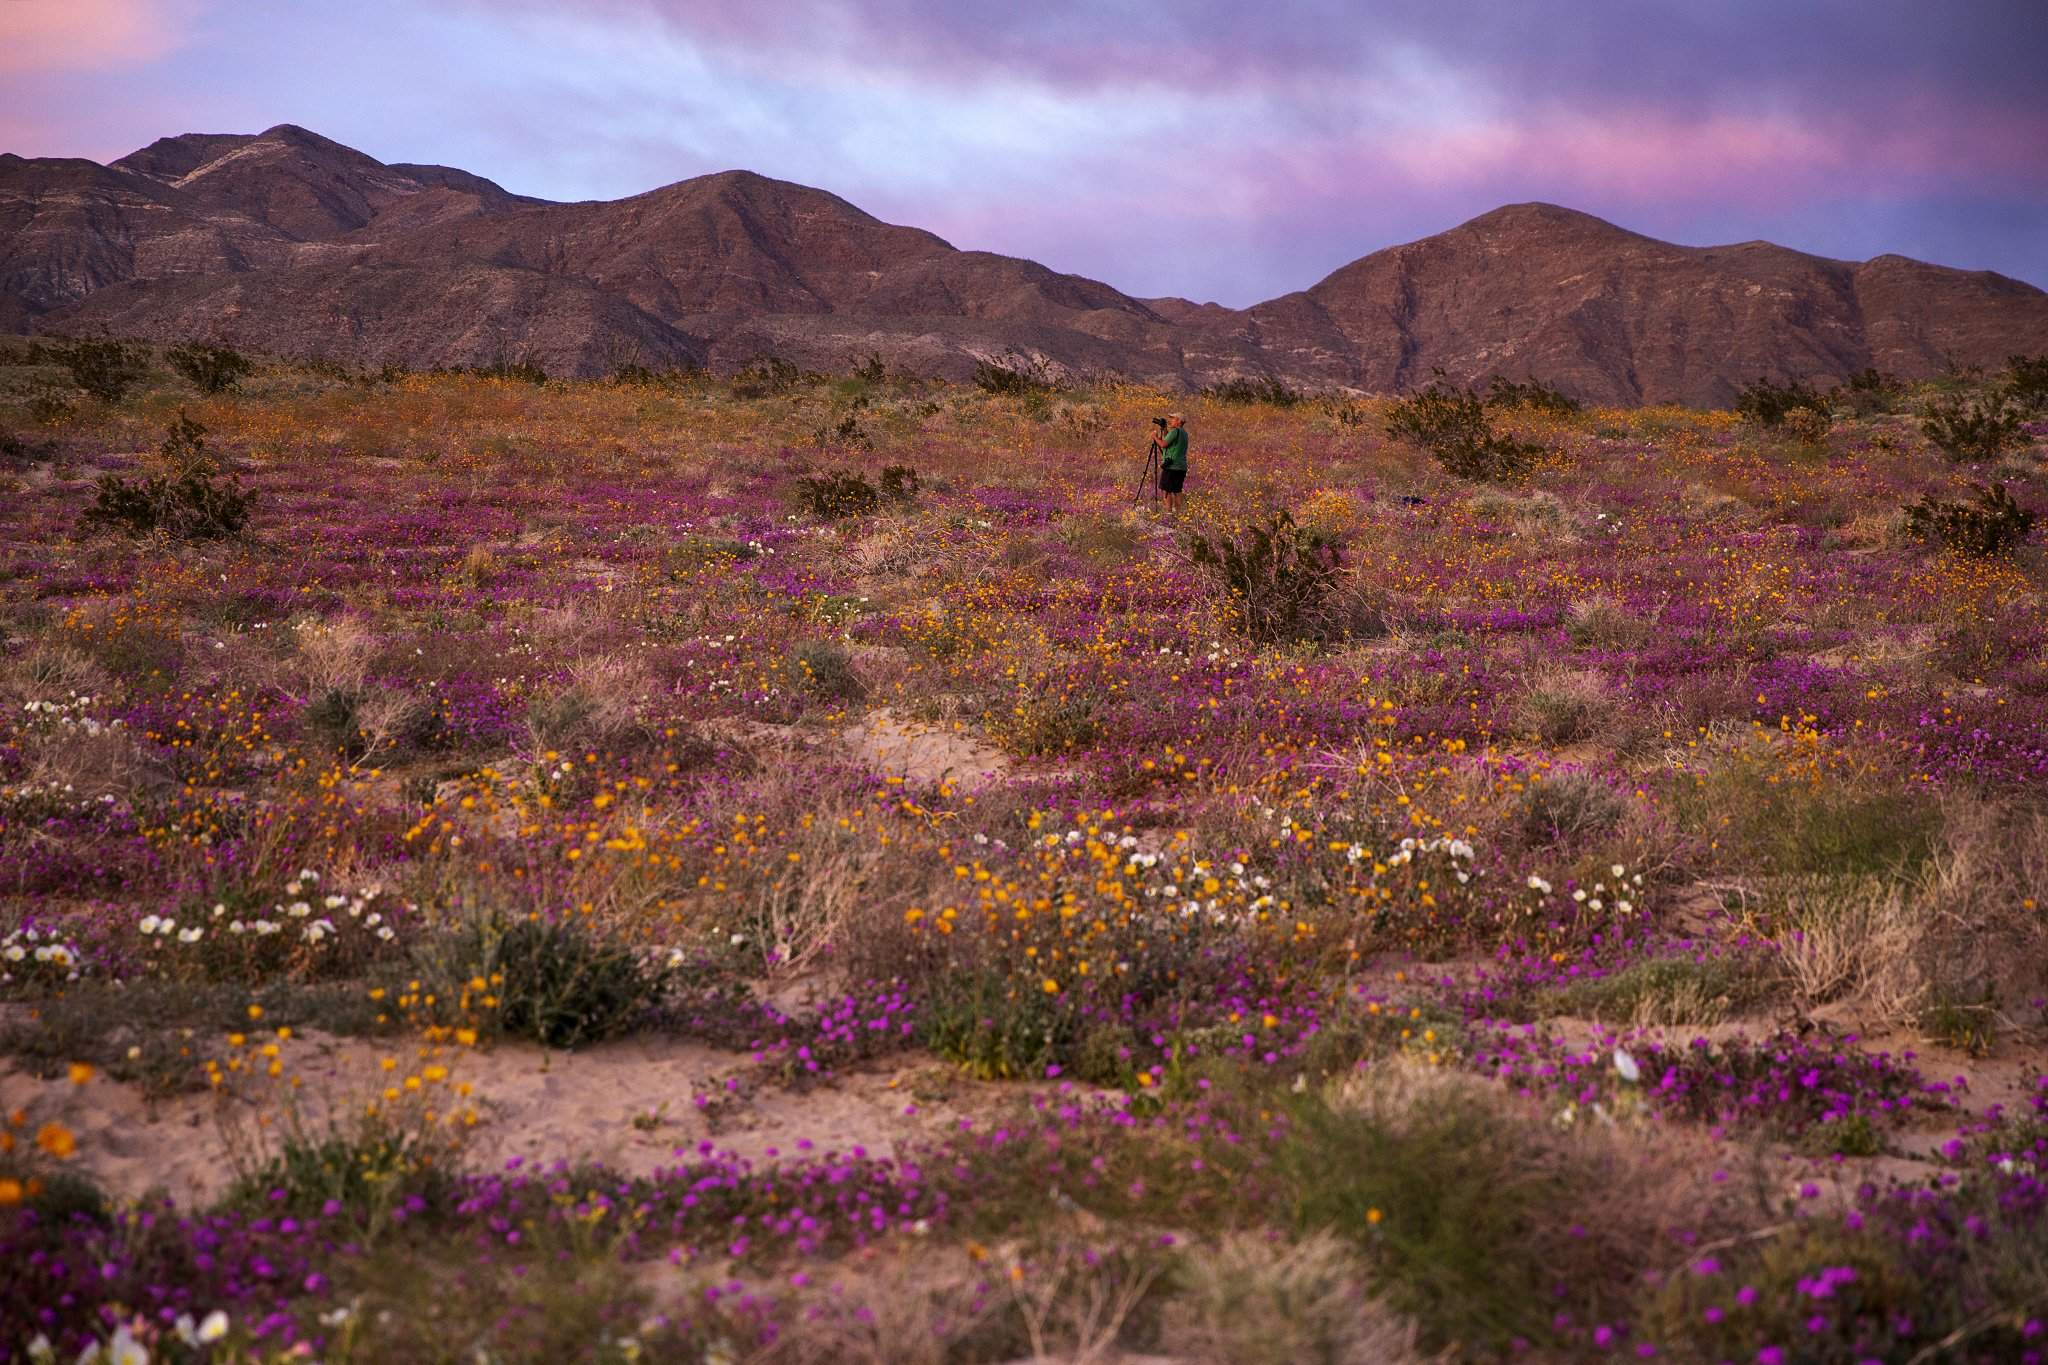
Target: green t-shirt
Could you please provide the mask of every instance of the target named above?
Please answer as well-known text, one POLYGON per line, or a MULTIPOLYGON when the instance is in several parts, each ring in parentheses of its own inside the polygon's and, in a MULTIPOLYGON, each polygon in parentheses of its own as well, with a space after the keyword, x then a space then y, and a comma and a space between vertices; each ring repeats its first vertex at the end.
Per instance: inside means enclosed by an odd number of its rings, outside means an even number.
POLYGON ((1186 470, 1188 466, 1187 452, 1188 448, 1188 436, 1184 427, 1170 428, 1165 437, 1162 456, 1162 466, 1167 469, 1186 470))

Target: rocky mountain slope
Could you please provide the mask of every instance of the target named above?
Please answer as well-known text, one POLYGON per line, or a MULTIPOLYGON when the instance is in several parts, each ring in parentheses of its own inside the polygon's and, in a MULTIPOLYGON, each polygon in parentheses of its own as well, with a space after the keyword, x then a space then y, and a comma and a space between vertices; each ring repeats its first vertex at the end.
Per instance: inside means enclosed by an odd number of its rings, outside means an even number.
POLYGON ((1443 233, 1359 258, 1308 289, 1242 310, 1128 296, 1105 284, 1016 258, 958 249, 927 231, 884 223, 832 194, 739 171, 694 178, 619 201, 564 204, 526 198, 457 168, 383 162, 288 124, 260 134, 171 136, 111 163, 0 155, 0 330, 222 340, 271 353, 418 366, 529 360, 557 373, 601 374, 621 364, 739 366, 764 353, 829 370, 877 353, 898 368, 959 377, 985 359, 1194 387, 1245 374, 1300 384, 1391 392, 1425 381, 1437 366, 1459 380, 1537 376, 1591 401, 1721 403, 1758 374, 1833 383, 1871 364, 1908 377, 2048 348, 2048 293, 1992 273, 1951 270, 1889 255, 1861 263, 1828 260, 1760 242, 1720 247, 1672 246, 1555 205, 1510 205, 1443 233))

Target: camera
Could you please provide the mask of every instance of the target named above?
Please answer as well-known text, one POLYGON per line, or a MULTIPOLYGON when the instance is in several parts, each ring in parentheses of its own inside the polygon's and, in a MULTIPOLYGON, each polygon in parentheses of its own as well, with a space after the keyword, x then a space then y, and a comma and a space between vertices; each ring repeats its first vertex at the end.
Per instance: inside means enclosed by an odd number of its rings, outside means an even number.
POLYGON ((1168 419, 1163 416, 1157 416, 1152 419, 1153 425, 1163 431, 1167 427, 1168 419))

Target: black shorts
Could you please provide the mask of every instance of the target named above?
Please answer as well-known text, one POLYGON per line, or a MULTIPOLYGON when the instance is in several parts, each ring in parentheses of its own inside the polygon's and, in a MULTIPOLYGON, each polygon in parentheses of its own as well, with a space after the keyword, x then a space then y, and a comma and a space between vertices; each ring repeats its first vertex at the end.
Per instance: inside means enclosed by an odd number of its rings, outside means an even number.
POLYGON ((1162 466, 1157 487, 1164 493, 1178 493, 1182 491, 1187 475, 1187 469, 1166 468, 1162 466))

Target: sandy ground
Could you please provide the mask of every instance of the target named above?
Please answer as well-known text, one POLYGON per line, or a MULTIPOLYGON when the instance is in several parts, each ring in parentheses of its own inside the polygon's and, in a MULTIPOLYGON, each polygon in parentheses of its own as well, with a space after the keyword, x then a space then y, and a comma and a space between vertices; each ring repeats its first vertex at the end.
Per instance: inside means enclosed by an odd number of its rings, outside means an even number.
MULTIPOLYGON (((972 1099, 983 1113, 1003 1099, 945 1067, 922 1060, 849 1074, 803 1091, 745 1081, 746 1059, 687 1042, 632 1038, 570 1055, 518 1044, 452 1052, 450 1083, 467 1080, 483 1117, 471 1135, 472 1167, 492 1170, 512 1159, 592 1161, 638 1176, 694 1159, 701 1141, 758 1161, 795 1156, 806 1139, 816 1150, 892 1155, 908 1140, 939 1135, 956 1125, 972 1099)), ((235 1178, 234 1150, 249 1149, 254 1105, 206 1092, 147 1102, 137 1088, 100 1077, 83 1086, 40 1080, 10 1064, 0 1071, 0 1107, 28 1109, 37 1123, 56 1118, 75 1133, 78 1166, 118 1197, 135 1197, 157 1187, 183 1200, 204 1205, 235 1178)), ((283 1045, 287 1075, 300 1076, 299 1104, 316 1126, 331 1108, 352 1108, 385 1084, 379 1061, 389 1055, 414 1066, 409 1046, 309 1034, 283 1045)))

